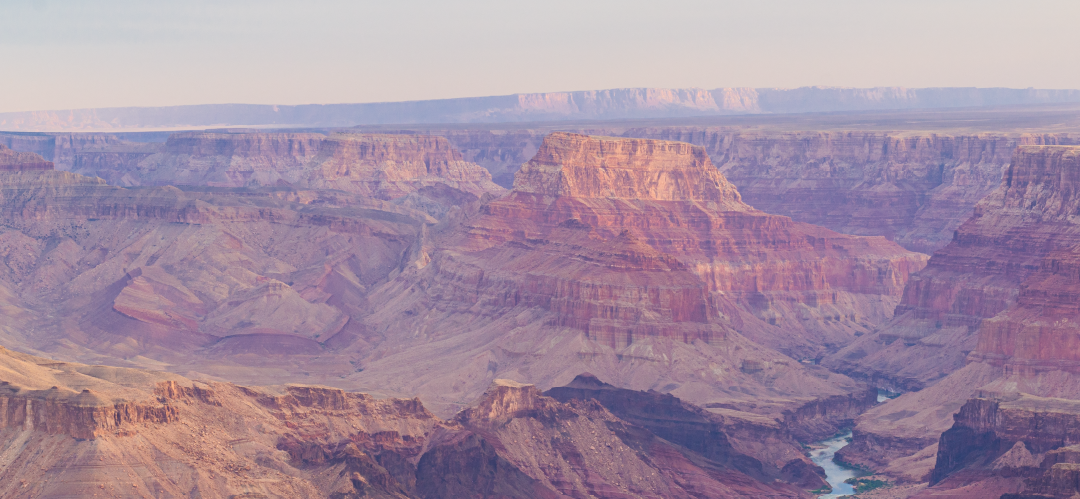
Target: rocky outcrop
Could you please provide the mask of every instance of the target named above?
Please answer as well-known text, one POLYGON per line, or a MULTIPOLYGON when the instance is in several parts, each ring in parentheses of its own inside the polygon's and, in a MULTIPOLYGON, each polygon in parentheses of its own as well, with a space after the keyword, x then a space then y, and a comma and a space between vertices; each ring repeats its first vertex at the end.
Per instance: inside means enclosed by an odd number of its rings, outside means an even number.
MULTIPOLYGON (((725 462, 658 437, 647 429, 617 417, 592 400, 559 401, 541 394, 534 386, 498 379, 474 406, 450 420, 437 419, 419 400, 388 399, 321 386, 295 385, 266 388, 196 382, 172 375, 137 370, 58 362, 0 349, 0 443, 6 450, 0 457, 0 492, 5 498, 108 495, 116 497, 329 497, 396 497, 403 498, 488 497, 552 498, 589 496, 602 498, 811 497, 801 486, 742 472, 725 462), (48 382, 59 385, 40 390, 48 382), (21 414, 34 415, 17 422, 21 414)), ((674 400, 655 409, 675 409, 674 418, 687 411, 681 402, 674 400)), ((807 471, 814 476, 821 471, 811 466, 807 471)))
POLYGON ((55 167, 52 162, 46 161, 39 155, 32 153, 14 151, 0 144, 0 171, 28 171, 51 170, 55 167))
POLYGON ((747 203, 766 212, 790 216, 796 220, 820 225, 843 233, 885 236, 911 250, 930 253, 946 245, 959 225, 970 216, 975 203, 998 187, 1017 145, 1076 144, 1080 139, 1071 134, 959 134, 916 132, 815 131, 793 132, 750 131, 728 128, 671 128, 627 129, 622 135, 685 141, 703 146, 727 178, 738 187, 747 203))
POLYGON ((78 439, 85 440, 120 431, 129 426, 142 423, 167 423, 175 419, 175 410, 168 406, 154 403, 124 402, 114 402, 102 399, 87 388, 78 393, 57 387, 44 390, 27 390, 7 382, 0 382, 0 428, 11 428, 36 431, 57 435, 65 435, 78 439))

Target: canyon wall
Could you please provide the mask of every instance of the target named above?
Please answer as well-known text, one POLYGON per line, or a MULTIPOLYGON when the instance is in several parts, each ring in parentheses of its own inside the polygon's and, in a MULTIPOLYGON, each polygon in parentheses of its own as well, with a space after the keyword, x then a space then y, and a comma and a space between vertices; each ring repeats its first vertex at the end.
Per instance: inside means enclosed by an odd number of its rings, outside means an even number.
POLYGON ((41 157, 33 153, 22 152, 18 152, 8 148, 4 145, 0 145, 0 171, 24 171, 47 170, 51 170, 55 167, 52 162, 46 161, 41 157))
POLYGON ((357 379, 403 393, 436 393, 447 403, 468 397, 486 381, 469 374, 482 367, 494 374, 528 373, 528 379, 546 388, 570 381, 575 372, 588 371, 625 387, 662 389, 698 404, 715 403, 733 410, 778 414, 823 397, 863 391, 842 377, 834 378, 797 359, 812 358, 829 345, 843 345, 890 315, 908 274, 921 268, 925 259, 883 239, 847 236, 751 209, 699 148, 680 143, 553 133, 518 174, 511 194, 484 204, 478 213, 436 229, 408 269, 379 288, 375 312, 364 320, 373 330, 398 329, 417 332, 413 336, 387 337, 357 379), (417 364, 432 365, 427 371, 404 376, 402 368, 417 364), (447 350, 454 353, 433 366, 428 356, 447 350))
MULTIPOLYGON (((398 498, 493 497, 542 498, 573 497, 721 498, 766 497, 810 499, 807 486, 819 486, 822 470, 806 461, 793 441, 779 442, 800 467, 788 466, 783 474, 753 466, 753 458, 729 459, 705 447, 687 448, 658 437, 683 431, 678 421, 689 413, 706 420, 711 432, 722 435, 729 427, 669 396, 651 412, 656 417, 648 427, 620 418, 591 398, 560 401, 542 394, 535 386, 497 379, 474 404, 451 419, 438 419, 416 399, 384 399, 322 386, 294 385, 260 388, 194 381, 175 375, 149 371, 65 363, 0 349, 0 443, 6 450, 0 457, 0 495, 11 498, 104 495, 129 498, 230 497, 394 497, 398 498)), ((623 396, 650 398, 651 394, 621 390, 623 396)))
MULTIPOLYGON (((745 127, 695 127, 681 126, 636 128, 615 124, 610 126, 568 127, 581 133, 674 140, 700 145, 752 207, 849 234, 884 236, 911 250, 929 254, 946 245, 980 199, 997 187, 1015 148, 1020 145, 1076 144, 1080 139, 1076 134, 962 133, 948 132, 784 131, 745 127)), ((301 172, 321 169, 317 164, 328 159, 309 157, 282 149, 236 149, 236 153, 210 154, 210 148, 193 154, 158 144, 122 141, 119 134, 55 134, 49 135, 9 134, 0 136, 19 150, 37 152, 57 162, 57 168, 103 178, 113 185, 161 185, 171 183, 199 185, 273 185, 277 182, 380 192, 379 186, 356 181, 343 171, 317 179, 301 172)), ((489 171, 495 184, 512 188, 514 171, 534 156, 546 134, 559 128, 539 127, 502 129, 444 128, 393 131, 395 135, 431 134, 446 138, 450 145, 420 145, 430 151, 453 149, 461 151, 460 161, 479 164, 489 171)), ((247 140, 222 133, 176 135, 172 143, 195 140, 247 140)), ((497 190, 464 166, 465 190, 497 190)), ((303 134, 253 134, 264 141, 273 135, 286 142, 303 134)), ((436 175, 429 178, 445 183, 450 179, 436 175)), ((312 154, 318 147, 310 145, 304 149, 312 154)))
POLYGON ((823 363, 845 372, 872 377, 882 383, 923 389, 872 409, 860 417, 852 447, 843 451, 845 458, 858 462, 902 462, 893 472, 914 481, 926 475, 934 443, 930 435, 947 429, 953 422, 950 418, 977 390, 1069 399, 1080 398, 1076 377, 1075 333, 1078 316, 1074 301, 1079 288, 1072 256, 1080 249, 1080 226, 1073 220, 1076 207, 1076 176, 1080 168, 1080 147, 1026 146, 1018 148, 999 189, 978 204, 972 217, 961 226, 952 242, 933 256, 925 269, 910 278, 895 318, 879 330, 861 338, 823 363))
MULTIPOLYGON (((997 188, 1017 146, 1025 145, 1066 145, 1080 143, 1080 136, 1068 133, 971 133, 908 131, 793 131, 771 130, 767 127, 696 127, 690 126, 636 127, 615 125, 561 128, 583 133, 680 141, 702 146, 727 179, 737 186, 745 201, 755 208, 850 234, 884 236, 913 251, 931 253, 945 246, 961 223, 969 217, 976 202, 997 188)), ((510 187, 513 173, 534 155, 544 136, 554 128, 474 129, 432 129, 425 132, 445 136, 466 158, 487 168, 499 184, 510 187)))

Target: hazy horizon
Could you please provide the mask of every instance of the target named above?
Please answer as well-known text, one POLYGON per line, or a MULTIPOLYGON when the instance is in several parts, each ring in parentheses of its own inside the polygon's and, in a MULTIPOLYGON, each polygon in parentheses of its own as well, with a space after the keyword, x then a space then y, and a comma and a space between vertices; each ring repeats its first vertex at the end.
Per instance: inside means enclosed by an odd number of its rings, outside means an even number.
POLYGON ((1080 11, 1080 4, 1063 0, 1025 2, 957 0, 893 3, 838 0, 811 3, 788 0, 748 3, 686 0, 657 7, 642 1, 549 2, 537 7, 481 0, 450 4, 420 0, 395 3, 324 1, 306 2, 230 0, 219 2, 151 3, 128 0, 8 0, 0 26, 0 50, 9 76, 0 87, 0 112, 231 103, 292 105, 306 104, 388 102, 618 88, 660 88, 937 87, 1080 89, 1080 67, 1061 60, 1076 45, 1070 25, 1080 11))

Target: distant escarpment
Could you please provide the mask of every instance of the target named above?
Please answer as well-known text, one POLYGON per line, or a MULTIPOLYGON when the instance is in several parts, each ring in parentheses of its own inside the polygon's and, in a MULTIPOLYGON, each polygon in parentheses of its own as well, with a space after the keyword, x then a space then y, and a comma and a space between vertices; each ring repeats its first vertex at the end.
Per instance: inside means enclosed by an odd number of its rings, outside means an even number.
MULTIPOLYGON (((418 400, 382 398, 320 386, 294 385, 260 388, 194 381, 174 375, 137 370, 59 362, 0 349, 0 444, 6 449, 0 469, 0 495, 12 498, 109 495, 113 497, 210 498, 251 497, 389 497, 402 498, 497 497, 540 498, 576 497, 721 498, 766 497, 810 499, 807 488, 820 486, 822 470, 806 461, 792 441, 774 441, 773 455, 787 454, 792 464, 779 471, 722 443, 685 445, 663 438, 696 427, 722 437, 729 426, 668 396, 653 411, 654 419, 647 427, 616 415, 591 398, 560 401, 542 394, 535 386, 496 379, 475 403, 449 420, 436 417, 418 400), (689 413, 696 421, 680 425, 689 413)), ((650 398, 651 394, 622 390, 624 396, 650 398)))
MULTIPOLYGON (((861 131, 792 131, 755 127, 707 127, 675 126, 638 128, 613 125, 609 127, 560 127, 582 133, 679 141, 701 146, 729 181, 737 187, 747 203, 765 212, 779 214, 848 234, 884 236, 913 251, 930 253, 947 245, 958 226, 971 215, 975 203, 997 188, 1017 146, 1025 145, 1061 145, 1080 144, 1080 135, 1064 133, 972 133, 912 131, 881 132, 861 131)), ((425 132, 446 137, 466 158, 487 168, 499 184, 510 187, 514 172, 536 153, 547 131, 540 127, 495 129, 432 129, 425 132)))
POLYGON ((1010 393, 1021 392, 1042 397, 1079 398, 1076 337, 1080 315, 1075 302, 1080 293, 1075 254, 1080 253, 1080 226, 1073 219, 1078 209, 1076 192, 1080 173, 1080 147, 1028 146, 1018 149, 1000 188, 978 204, 972 217, 961 226, 951 244, 935 253, 927 267, 910 279, 896 317, 880 330, 861 338, 825 361, 828 366, 877 378, 879 382, 917 388, 932 385, 919 392, 904 395, 861 416, 851 448, 843 451, 850 460, 884 460, 898 462, 905 456, 919 455, 920 464, 902 472, 915 479, 927 470, 934 440, 927 435, 946 430, 952 422, 949 418, 977 390, 1010 393), (883 449, 873 442, 892 441, 883 449))
POLYGON ((20 131, 60 131, 221 126, 351 126, 363 124, 451 123, 475 123, 710 116, 736 114, 828 112, 861 110, 1004 106, 1080 102, 1080 90, 988 88, 915 88, 893 87, 855 88, 830 87, 764 88, 735 87, 710 89, 692 88, 628 88, 521 94, 417 101, 343 104, 280 105, 231 104, 83 109, 0 113, 0 129, 20 131))
POLYGON ((475 392, 487 380, 467 374, 483 366, 492 373, 527 373, 529 380, 548 387, 567 382, 575 371, 591 371, 624 387, 661 389, 699 404, 712 403, 735 410, 778 414, 822 397, 860 392, 863 387, 795 359, 813 358, 830 345, 841 346, 890 316, 908 274, 921 268, 926 258, 880 238, 857 238, 757 211, 742 202, 736 189, 715 169, 702 149, 684 143, 552 133, 531 161, 518 170, 511 194, 484 204, 478 213, 434 230, 408 269, 379 288, 373 314, 364 319, 373 330, 398 329, 416 332, 386 339, 357 378, 395 391, 436 393, 449 403, 475 392), (411 365, 431 366, 406 376, 402 370, 411 365), (443 352, 437 365, 428 360, 436 351, 443 352))

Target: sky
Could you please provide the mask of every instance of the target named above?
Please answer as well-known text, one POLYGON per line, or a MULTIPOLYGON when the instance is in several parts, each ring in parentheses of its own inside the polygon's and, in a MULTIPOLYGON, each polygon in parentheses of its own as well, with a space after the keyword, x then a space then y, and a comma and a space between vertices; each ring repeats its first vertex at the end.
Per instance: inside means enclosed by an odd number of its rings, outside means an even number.
POLYGON ((0 0, 0 112, 78 108, 226 103, 294 104, 394 101, 630 87, 679 88, 841 86, 1080 88, 1080 1, 1074 0, 711 0, 546 0, 542 1, 436 0, 257 0, 0 0))

